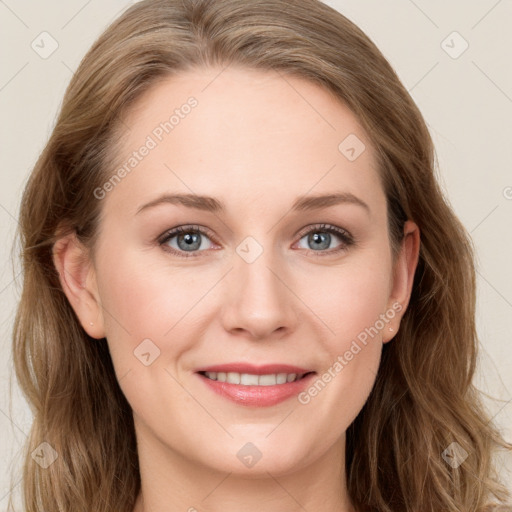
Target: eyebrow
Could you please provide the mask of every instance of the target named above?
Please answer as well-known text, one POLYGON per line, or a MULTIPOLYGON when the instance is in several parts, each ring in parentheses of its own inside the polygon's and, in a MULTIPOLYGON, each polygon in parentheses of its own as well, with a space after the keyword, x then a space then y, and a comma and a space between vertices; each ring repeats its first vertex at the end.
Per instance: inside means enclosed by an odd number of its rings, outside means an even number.
MULTIPOLYGON (((226 211, 224 203, 210 196, 191 194, 165 194, 143 205, 137 210, 136 215, 145 210, 164 204, 174 204, 209 212, 216 213, 222 213, 226 211)), ((363 207, 369 214, 370 210, 369 205, 353 194, 348 192, 341 192, 332 194, 303 196, 296 199, 292 206, 292 210, 297 211, 310 211, 334 206, 340 204, 353 204, 363 207)))

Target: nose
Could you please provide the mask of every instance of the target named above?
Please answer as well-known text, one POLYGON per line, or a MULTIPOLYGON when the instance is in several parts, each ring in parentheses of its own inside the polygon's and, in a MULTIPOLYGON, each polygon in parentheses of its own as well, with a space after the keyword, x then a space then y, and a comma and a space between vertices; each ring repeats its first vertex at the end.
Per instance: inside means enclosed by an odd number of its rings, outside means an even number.
POLYGON ((274 337, 282 337, 294 331, 299 317, 298 305, 300 303, 286 278, 287 274, 282 261, 278 263, 269 249, 263 252, 254 262, 248 262, 235 254, 233 268, 226 277, 226 298, 222 312, 222 322, 225 329, 233 334, 244 334, 248 338, 256 340, 265 340, 274 337))

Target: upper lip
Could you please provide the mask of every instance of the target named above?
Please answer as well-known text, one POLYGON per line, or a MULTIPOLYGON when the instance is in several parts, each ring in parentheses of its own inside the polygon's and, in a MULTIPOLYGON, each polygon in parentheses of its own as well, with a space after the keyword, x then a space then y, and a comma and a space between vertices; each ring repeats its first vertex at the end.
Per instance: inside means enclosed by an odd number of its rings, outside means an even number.
POLYGON ((196 370, 196 372, 229 372, 251 374, 257 375, 287 373, 288 374, 305 374, 314 371, 292 365, 284 364, 267 364, 258 366, 246 363, 232 362, 234 363, 228 363, 202 367, 196 370))

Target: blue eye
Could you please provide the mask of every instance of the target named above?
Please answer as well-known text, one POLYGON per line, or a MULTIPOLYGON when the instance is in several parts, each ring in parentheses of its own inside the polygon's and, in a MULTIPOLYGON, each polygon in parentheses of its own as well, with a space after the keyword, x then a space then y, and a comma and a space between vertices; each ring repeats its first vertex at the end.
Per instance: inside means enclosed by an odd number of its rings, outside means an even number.
POLYGON ((308 229, 305 234, 302 234, 301 240, 306 238, 306 243, 313 247, 312 249, 309 247, 305 247, 310 251, 316 253, 315 256, 331 255, 347 249, 349 247, 354 244, 354 238, 345 230, 331 225, 321 224, 308 229), (341 240, 340 246, 328 251, 323 250, 328 249, 333 239, 332 235, 341 240))
MULTIPOLYGON (((208 243, 204 243, 205 239, 210 240, 214 239, 210 232, 200 226, 180 226, 173 229, 164 234, 159 243, 166 250, 180 257, 195 257, 208 248, 208 243)), ((353 238, 346 230, 327 224, 321 224, 310 227, 307 231, 302 233, 299 242, 303 239, 307 237, 306 243, 311 245, 312 248, 306 247, 308 251, 316 256, 326 256, 336 254, 347 249, 355 243, 353 238), (337 248, 328 250, 333 239, 332 235, 342 241, 337 248)))
POLYGON ((160 245, 167 245, 172 252, 183 257, 192 257, 197 255, 193 253, 199 249, 205 248, 202 242, 204 237, 208 237, 208 232, 199 226, 181 226, 170 230, 172 231, 167 232, 163 239, 160 240, 160 245), (168 242, 176 238, 177 247, 173 246, 168 242), (183 254, 184 252, 193 252, 191 254, 183 254))

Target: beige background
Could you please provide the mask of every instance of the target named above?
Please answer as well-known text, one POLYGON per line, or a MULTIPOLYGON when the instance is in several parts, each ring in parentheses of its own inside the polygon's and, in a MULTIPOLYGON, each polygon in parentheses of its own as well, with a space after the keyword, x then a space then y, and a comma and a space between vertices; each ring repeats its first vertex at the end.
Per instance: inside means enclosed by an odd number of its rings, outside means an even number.
MULTIPOLYGON (((478 386, 501 401, 487 403, 508 441, 512 443, 512 222, 512 2, 508 0, 387 0, 332 0, 327 2, 361 27, 383 52, 393 66, 424 114, 436 144, 439 161, 440 180, 453 207, 473 237, 478 255, 478 329, 482 344, 478 386)), ((31 415, 13 380, 12 411, 8 399, 12 367, 11 330, 20 284, 19 268, 12 268, 9 255, 23 185, 52 128, 66 86, 79 61, 96 38, 111 21, 131 3, 120 0, 78 0, 37 2, 25 0, 0 0, 0 37, 2 64, 0 72, 1 140, 0 230, 3 242, 0 247, 1 272, 0 277, 0 457, 0 509, 5 510, 10 489, 9 471, 17 465, 21 446, 29 430, 31 415), (43 58, 30 46, 34 40, 42 48, 41 37, 46 38, 44 48, 50 51, 53 38, 59 46, 49 57, 43 58)), ((509 457, 500 463, 502 473, 512 487, 512 461, 509 457)), ((19 477, 15 477, 14 495, 19 489, 19 477)))

